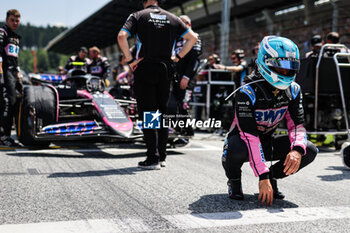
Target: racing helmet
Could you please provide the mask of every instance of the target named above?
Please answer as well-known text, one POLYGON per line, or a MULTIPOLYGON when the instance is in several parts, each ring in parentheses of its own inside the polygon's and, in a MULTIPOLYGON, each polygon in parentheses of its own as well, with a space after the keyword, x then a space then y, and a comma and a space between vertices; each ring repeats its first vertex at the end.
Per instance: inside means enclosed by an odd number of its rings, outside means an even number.
POLYGON ((300 65, 300 57, 298 48, 294 42, 288 39, 283 37, 273 36, 265 36, 260 44, 258 52, 257 61, 256 61, 259 73, 273 86, 278 89, 284 90, 288 88, 294 80, 299 69, 300 65))

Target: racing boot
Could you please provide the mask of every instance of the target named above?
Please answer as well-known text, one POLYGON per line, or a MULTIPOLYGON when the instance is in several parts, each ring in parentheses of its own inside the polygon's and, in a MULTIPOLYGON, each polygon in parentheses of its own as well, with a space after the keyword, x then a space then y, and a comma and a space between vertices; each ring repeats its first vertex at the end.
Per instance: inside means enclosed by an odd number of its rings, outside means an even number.
POLYGON ((270 178, 270 182, 273 189, 273 195, 274 199, 281 199, 281 200, 285 198, 285 195, 280 192, 279 191, 277 185, 277 180, 274 178, 270 178))
POLYGON ((243 191, 242 193, 242 188, 241 179, 240 178, 238 179, 229 179, 227 183, 228 187, 228 194, 229 198, 236 200, 243 200, 244 198, 243 191))

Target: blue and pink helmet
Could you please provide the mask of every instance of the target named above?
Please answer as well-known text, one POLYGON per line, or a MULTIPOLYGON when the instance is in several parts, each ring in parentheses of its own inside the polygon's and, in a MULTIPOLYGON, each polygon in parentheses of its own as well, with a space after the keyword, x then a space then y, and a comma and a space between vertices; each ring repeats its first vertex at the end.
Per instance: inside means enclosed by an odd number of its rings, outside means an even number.
POLYGON ((283 37, 273 36, 265 36, 260 44, 256 63, 257 63, 258 70, 263 77, 273 86, 279 89, 284 90, 288 88, 294 80, 299 69, 300 65, 300 57, 298 48, 294 42, 288 39, 283 37))

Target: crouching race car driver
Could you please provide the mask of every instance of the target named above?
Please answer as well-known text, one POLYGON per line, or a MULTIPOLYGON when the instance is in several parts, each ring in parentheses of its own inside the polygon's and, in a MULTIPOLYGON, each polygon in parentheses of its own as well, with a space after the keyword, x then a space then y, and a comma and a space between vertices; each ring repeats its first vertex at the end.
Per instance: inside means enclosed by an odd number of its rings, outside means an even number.
POLYGON ((283 200, 284 196, 277 188, 277 179, 281 179, 294 174, 309 164, 315 159, 318 149, 311 142, 307 140, 306 131, 303 126, 304 118, 302 103, 302 96, 300 86, 294 80, 300 64, 298 47, 290 40, 286 38, 273 36, 266 36, 260 43, 255 71, 245 79, 245 84, 235 95, 235 116, 230 130, 225 141, 222 162, 227 178, 229 197, 240 201, 244 198, 241 180, 241 168, 244 162, 249 161, 255 175, 259 177, 259 199, 263 203, 272 204, 274 198, 283 200), (279 122, 285 118, 287 122, 288 135, 272 136, 279 122), (266 161, 278 160, 275 164, 268 168, 266 161))

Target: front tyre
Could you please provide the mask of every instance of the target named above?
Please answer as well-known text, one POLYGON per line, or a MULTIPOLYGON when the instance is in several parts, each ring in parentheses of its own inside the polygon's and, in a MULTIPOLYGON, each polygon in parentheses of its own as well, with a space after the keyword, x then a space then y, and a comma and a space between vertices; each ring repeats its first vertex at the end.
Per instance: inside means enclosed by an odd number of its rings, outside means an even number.
POLYGON ((28 146, 35 146, 46 147, 50 145, 50 141, 41 141, 36 139, 36 135, 42 127, 56 122, 57 108, 57 97, 55 91, 51 88, 47 86, 26 86, 23 91, 23 97, 19 109, 19 116, 17 122, 17 133, 18 139, 23 145, 28 146))

